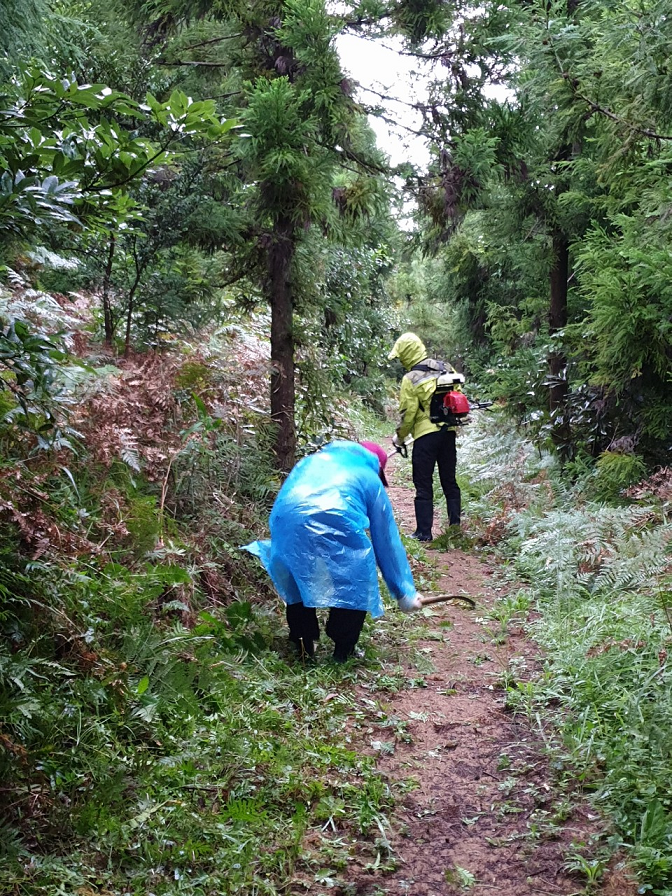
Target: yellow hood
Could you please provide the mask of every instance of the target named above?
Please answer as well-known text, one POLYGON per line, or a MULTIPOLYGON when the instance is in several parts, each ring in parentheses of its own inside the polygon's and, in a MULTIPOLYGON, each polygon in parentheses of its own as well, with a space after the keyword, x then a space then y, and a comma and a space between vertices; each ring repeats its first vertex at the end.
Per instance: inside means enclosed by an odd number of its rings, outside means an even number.
POLYGON ((425 346, 418 336, 410 332, 401 335, 397 340, 392 350, 387 357, 391 360, 398 357, 406 369, 409 370, 414 366, 427 358, 427 352, 425 346))

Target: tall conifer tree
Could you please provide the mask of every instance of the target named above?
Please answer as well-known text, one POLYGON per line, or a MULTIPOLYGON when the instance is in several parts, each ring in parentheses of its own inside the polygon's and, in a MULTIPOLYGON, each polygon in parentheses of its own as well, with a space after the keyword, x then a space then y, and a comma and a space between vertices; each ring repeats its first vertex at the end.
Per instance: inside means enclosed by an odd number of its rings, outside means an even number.
POLYGON ((240 118, 244 135, 239 142, 236 158, 228 161, 239 186, 230 181, 224 189, 224 201, 235 206, 238 247, 236 266, 247 260, 246 276, 257 281, 271 307, 271 415, 277 427, 276 455, 281 469, 288 469, 294 464, 296 449, 295 416, 295 345, 294 316, 299 259, 296 251, 310 228, 317 225, 329 232, 340 209, 352 214, 369 212, 371 199, 380 189, 375 179, 383 168, 370 146, 359 141, 362 115, 350 96, 351 88, 341 69, 334 41, 340 23, 327 13, 325 0, 231 0, 225 3, 202 2, 198 5, 167 1, 152 6, 156 13, 148 24, 148 34, 159 37, 165 47, 162 61, 171 67, 224 81, 226 112, 240 118), (190 42, 166 41, 163 35, 175 33, 178 24, 192 25, 190 42), (335 190, 338 171, 346 170, 359 189, 349 195, 347 186, 335 190))

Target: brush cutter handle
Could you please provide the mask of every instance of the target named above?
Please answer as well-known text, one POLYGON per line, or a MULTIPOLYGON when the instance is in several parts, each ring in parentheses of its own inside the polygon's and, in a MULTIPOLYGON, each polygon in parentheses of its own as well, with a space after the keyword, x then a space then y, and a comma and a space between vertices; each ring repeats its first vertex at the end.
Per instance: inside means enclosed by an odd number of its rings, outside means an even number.
POLYGON ((470 402, 470 410, 477 410, 490 408, 493 404, 493 400, 486 400, 488 401, 470 402))
POLYGON ((392 444, 395 450, 389 456, 396 452, 404 458, 408 458, 408 450, 407 446, 405 442, 400 442, 396 434, 392 439, 392 444))

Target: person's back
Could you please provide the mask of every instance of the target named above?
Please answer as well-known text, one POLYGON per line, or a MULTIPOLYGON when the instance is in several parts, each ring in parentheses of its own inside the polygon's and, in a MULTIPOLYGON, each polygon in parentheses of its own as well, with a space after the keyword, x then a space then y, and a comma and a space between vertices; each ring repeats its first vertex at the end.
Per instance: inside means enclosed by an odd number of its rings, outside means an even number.
POLYGON ((393 517, 390 503, 379 475, 378 461, 374 455, 357 443, 336 441, 299 462, 290 474, 276 500, 269 521, 272 548, 271 565, 279 564, 290 570, 304 605, 320 607, 346 607, 370 612, 374 618, 383 614, 376 570, 376 559, 392 584, 396 596, 411 590, 405 553, 393 517))
POLYGON ((335 440, 314 454, 304 457, 289 474, 274 504, 269 523, 272 533, 289 511, 293 514, 312 514, 324 509, 335 516, 342 515, 344 525, 358 524, 366 519, 367 502, 378 493, 381 484, 377 470, 376 458, 356 443, 335 440))
POLYGON ((424 343, 414 334, 408 333, 402 335, 397 341, 389 357, 399 359, 407 371, 402 380, 399 402, 401 417, 397 432, 402 443, 410 434, 415 440, 428 433, 437 431, 438 427, 430 421, 428 408, 435 381, 430 373, 413 370, 416 365, 425 365, 434 359, 428 359, 424 343))
POLYGON ((414 438, 412 460, 413 480, 416 491, 415 503, 416 529, 412 536, 422 541, 432 541, 433 511, 433 481, 434 469, 438 463, 441 484, 445 497, 450 525, 459 525, 461 513, 461 495, 456 479, 456 436, 454 428, 433 424, 430 418, 431 397, 436 387, 436 374, 442 364, 453 371, 450 365, 428 357, 425 345, 415 333, 405 333, 397 339, 388 359, 399 358, 407 371, 402 379, 399 400, 400 420, 396 430, 395 444, 403 443, 410 434, 414 438))
POLYGON ((288 476, 274 504, 269 521, 271 541, 256 542, 246 547, 262 560, 287 608, 290 639, 306 647, 309 655, 320 633, 314 608, 330 607, 330 614, 326 632, 336 644, 334 657, 341 659, 350 654, 358 638, 367 610, 375 618, 384 612, 378 583, 377 564, 391 593, 405 610, 419 608, 412 575, 381 477, 386 456, 382 448, 372 445, 377 454, 357 443, 337 441, 300 461, 288 476))

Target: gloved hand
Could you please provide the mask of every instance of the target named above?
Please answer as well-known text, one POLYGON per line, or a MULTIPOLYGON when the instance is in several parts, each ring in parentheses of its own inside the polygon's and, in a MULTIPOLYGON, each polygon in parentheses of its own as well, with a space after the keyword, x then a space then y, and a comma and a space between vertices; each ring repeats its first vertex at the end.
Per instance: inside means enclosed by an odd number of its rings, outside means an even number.
POLYGON ((400 610, 405 613, 410 613, 418 611, 422 608, 422 596, 417 592, 412 595, 407 595, 399 599, 398 604, 400 610))
POLYGON ((408 454, 408 450, 406 444, 399 437, 396 432, 392 439, 392 444, 395 449, 402 457, 407 458, 408 454))

